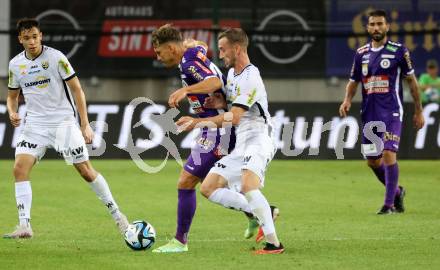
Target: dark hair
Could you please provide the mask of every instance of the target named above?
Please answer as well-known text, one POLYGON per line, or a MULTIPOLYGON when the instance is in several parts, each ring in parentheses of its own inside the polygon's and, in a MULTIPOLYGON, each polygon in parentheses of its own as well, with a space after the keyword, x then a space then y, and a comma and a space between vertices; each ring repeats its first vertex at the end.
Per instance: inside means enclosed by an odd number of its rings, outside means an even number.
POLYGON ((247 35, 243 29, 239 28, 230 28, 218 34, 218 40, 219 40, 224 37, 227 38, 230 43, 235 44, 239 44, 242 48, 247 48, 249 43, 247 35))
POLYGON ((387 22, 388 20, 388 16, 386 11, 385 10, 377 9, 372 11, 368 14, 368 18, 373 17, 384 17, 387 22))
POLYGON ((17 24, 16 29, 19 35, 23 30, 28 30, 34 27, 36 27, 39 31, 40 29, 39 21, 34 18, 23 18, 19 20, 18 20, 17 24))
POLYGON ((152 32, 152 43, 154 47, 157 47, 168 42, 183 42, 183 38, 181 32, 170 24, 166 24, 152 32))
POLYGON ((437 68, 438 66, 438 64, 436 60, 434 59, 429 59, 426 64, 426 67, 429 68, 437 68))

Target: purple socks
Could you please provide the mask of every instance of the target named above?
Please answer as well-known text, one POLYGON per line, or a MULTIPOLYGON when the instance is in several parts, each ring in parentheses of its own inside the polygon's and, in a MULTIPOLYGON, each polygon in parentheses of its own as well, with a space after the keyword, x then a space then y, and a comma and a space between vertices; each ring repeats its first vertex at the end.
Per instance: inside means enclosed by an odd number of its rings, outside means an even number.
POLYGON ((196 195, 195 190, 191 189, 178 189, 178 197, 177 220, 177 228, 175 238, 186 245, 187 241, 188 234, 196 208, 196 195))
POLYGON ((394 199, 396 195, 398 188, 398 180, 399 172, 398 165, 396 162, 395 164, 388 166, 384 166, 385 168, 385 175, 386 183, 385 188, 386 188, 384 205, 388 206, 392 206, 394 203, 394 199))
POLYGON ((385 167, 383 163, 381 163, 381 165, 377 168, 372 168, 372 169, 376 176, 379 181, 384 185, 385 185, 385 167))

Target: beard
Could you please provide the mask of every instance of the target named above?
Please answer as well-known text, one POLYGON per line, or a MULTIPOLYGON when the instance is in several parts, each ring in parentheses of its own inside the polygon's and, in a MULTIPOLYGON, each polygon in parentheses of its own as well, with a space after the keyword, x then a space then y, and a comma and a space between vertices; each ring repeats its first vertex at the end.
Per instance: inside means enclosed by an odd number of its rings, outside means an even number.
POLYGON ((371 34, 372 39, 377 42, 382 41, 385 37, 386 36, 385 33, 373 33, 375 34, 371 34))

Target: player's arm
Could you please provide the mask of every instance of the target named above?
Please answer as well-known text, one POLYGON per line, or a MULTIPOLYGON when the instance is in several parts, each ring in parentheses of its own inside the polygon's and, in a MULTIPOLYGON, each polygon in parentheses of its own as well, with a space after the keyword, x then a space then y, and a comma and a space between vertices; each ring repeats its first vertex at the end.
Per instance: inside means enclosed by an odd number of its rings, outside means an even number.
POLYGON ((19 127, 21 119, 18 113, 17 114, 18 108, 18 103, 20 92, 20 84, 17 79, 17 77, 14 71, 13 64, 12 66, 10 61, 9 66, 8 90, 7 103, 7 108, 11 124, 15 127, 19 127))
POLYGON ((94 135, 89 123, 85 95, 80 83, 78 77, 74 76, 74 77, 66 81, 67 84, 72 92, 75 101, 76 107, 80 117, 80 124, 82 133, 86 143, 91 143, 94 135))
POLYGON ((189 94, 207 94, 212 93, 222 87, 222 82, 218 77, 214 76, 205 79, 195 84, 184 87, 177 90, 171 94, 169 98, 168 103, 170 107, 178 107, 178 103, 183 99, 189 94))
POLYGON ((358 82, 353 80, 350 80, 347 85, 346 87, 344 100, 339 109, 339 113, 341 117, 346 117, 347 115, 347 113, 350 109, 353 97, 355 96, 358 84, 358 82))
POLYGON ((18 102, 20 91, 19 89, 15 90, 8 90, 7 103, 7 108, 11 124, 15 127, 19 127, 21 119, 18 113, 17 114, 18 108, 18 102))
POLYGON ((208 126, 212 128, 215 127, 222 127, 224 123, 230 123, 234 126, 238 125, 242 116, 247 110, 241 106, 232 106, 230 111, 213 117, 201 118, 195 118, 187 116, 181 117, 176 123, 180 131, 189 131, 195 128, 199 128, 208 126))
POLYGON ((362 56, 358 53, 356 53, 354 57, 352 67, 350 73, 350 79, 347 85, 346 86, 345 92, 345 96, 343 101, 339 108, 339 113, 341 117, 346 117, 347 113, 350 109, 353 97, 355 96, 358 84, 361 81, 362 77, 361 62, 361 58, 362 56))
POLYGON ((411 74, 405 77, 410 89, 410 92, 414 102, 414 115, 413 120, 414 126, 417 130, 418 129, 422 128, 424 125, 424 121, 423 110, 421 102, 419 93, 417 80, 414 74, 414 73, 411 74))

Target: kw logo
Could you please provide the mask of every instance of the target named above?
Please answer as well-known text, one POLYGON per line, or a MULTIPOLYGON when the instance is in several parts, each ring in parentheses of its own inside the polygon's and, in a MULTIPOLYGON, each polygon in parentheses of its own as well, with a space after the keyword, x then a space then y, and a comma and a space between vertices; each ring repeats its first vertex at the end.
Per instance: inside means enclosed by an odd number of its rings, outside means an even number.
POLYGON ((30 143, 25 141, 26 140, 22 140, 24 141, 18 142, 16 147, 24 147, 29 148, 33 149, 31 148, 36 148, 37 146, 37 144, 30 143))
POLYGON ((109 209, 113 208, 114 204, 111 202, 110 202, 106 204, 106 207, 109 209))
POLYGON ((75 149, 71 149, 70 146, 68 149, 60 150, 58 149, 57 151, 58 155, 65 157, 73 156, 77 156, 83 153, 84 151, 83 147, 82 146, 75 149))
POLYGON ((17 207, 18 210, 24 210, 24 204, 18 204, 17 207))
POLYGON ((244 162, 246 163, 250 161, 251 157, 252 156, 247 156, 245 157, 244 158, 244 162))
POLYGON ((222 168, 226 168, 226 166, 225 165, 220 163, 216 163, 217 165, 217 167, 222 168))

